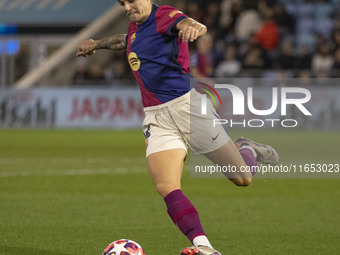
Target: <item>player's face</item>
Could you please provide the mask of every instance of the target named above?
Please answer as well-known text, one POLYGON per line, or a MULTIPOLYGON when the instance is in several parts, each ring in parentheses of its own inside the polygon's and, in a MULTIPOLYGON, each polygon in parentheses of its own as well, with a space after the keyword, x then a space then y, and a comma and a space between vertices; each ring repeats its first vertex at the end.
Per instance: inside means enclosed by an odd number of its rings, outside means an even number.
POLYGON ((151 12, 152 8, 151 0, 118 0, 118 2, 122 7, 125 13, 130 19, 138 24, 141 24, 147 19, 151 12))

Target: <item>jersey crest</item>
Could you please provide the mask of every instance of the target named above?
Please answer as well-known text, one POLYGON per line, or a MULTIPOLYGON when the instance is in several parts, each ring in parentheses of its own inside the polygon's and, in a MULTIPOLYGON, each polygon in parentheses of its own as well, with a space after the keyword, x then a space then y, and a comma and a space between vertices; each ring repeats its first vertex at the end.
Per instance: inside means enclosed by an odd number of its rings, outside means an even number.
POLYGON ((130 38, 130 42, 131 44, 135 41, 136 37, 136 33, 133 33, 130 38))

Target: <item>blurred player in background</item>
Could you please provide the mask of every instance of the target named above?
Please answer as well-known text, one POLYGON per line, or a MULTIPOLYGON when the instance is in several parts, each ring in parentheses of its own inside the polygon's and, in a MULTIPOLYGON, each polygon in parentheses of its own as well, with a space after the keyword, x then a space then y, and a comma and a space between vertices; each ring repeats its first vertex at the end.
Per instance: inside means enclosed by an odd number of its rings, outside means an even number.
MULTIPOLYGON (((256 166, 258 161, 269 163, 275 163, 279 160, 276 151, 269 146, 255 143, 245 138, 240 138, 236 143, 236 147, 222 126, 217 130, 207 126, 215 117, 216 111, 210 103, 207 118, 202 118, 199 113, 199 106, 192 108, 198 112, 190 112, 190 105, 200 104, 200 94, 190 87, 189 59, 188 42, 192 42, 206 34, 207 30, 204 25, 192 19, 176 9, 167 5, 157 6, 149 0, 117 0, 124 12, 131 19, 127 34, 120 34, 100 40, 87 40, 80 43, 78 49, 77 56, 85 56, 94 54, 97 49, 126 50, 127 58, 134 75, 140 87, 146 117, 143 123, 143 128, 147 144, 146 155, 149 171, 155 182, 158 193, 163 197, 168 209, 168 214, 179 229, 187 236, 194 246, 181 250, 182 254, 221 255, 211 245, 202 227, 198 213, 194 206, 182 191, 180 183, 184 161, 187 154, 188 145, 195 154, 203 154, 215 163, 221 166, 233 165, 239 169, 245 166, 256 166), (190 118, 194 118, 201 127, 193 140, 190 130, 190 118)), ((252 179, 252 172, 239 172, 227 177, 238 186, 246 186, 250 184, 252 179)))

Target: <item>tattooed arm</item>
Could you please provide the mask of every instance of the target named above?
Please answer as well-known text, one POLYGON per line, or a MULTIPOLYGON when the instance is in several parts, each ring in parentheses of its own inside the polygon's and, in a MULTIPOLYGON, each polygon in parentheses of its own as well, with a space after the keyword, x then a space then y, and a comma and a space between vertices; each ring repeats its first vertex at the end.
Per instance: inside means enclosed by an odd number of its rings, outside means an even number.
POLYGON ((179 37, 181 37, 184 43, 185 42, 192 42, 198 38, 205 35, 207 31, 207 30, 206 26, 198 22, 191 18, 186 18, 181 21, 175 26, 175 29, 178 33, 179 37))
POLYGON ((120 51, 121 50, 125 50, 126 48, 126 34, 118 34, 113 36, 99 40, 94 40, 92 39, 86 40, 80 43, 78 47, 78 51, 76 55, 77 56, 82 56, 87 57, 85 56, 94 54, 97 49, 108 49, 120 51))

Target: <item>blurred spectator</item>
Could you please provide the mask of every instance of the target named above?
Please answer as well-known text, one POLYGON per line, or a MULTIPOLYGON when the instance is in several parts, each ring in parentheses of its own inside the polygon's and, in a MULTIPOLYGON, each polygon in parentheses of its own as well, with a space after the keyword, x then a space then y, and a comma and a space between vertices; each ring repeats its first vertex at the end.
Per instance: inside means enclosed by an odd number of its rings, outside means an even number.
POLYGON ((100 84, 98 85, 106 84, 105 79, 103 68, 99 62, 92 62, 89 66, 85 60, 85 59, 80 59, 78 63, 77 64, 76 70, 72 78, 72 85, 95 85, 100 84))
POLYGON ((310 69, 311 67, 311 62, 312 56, 309 52, 307 46, 306 46, 302 44, 302 45, 299 46, 295 60, 295 67, 298 69, 310 69))
POLYGON ((258 31, 262 24, 261 17, 257 11, 253 9, 249 9, 242 12, 238 17, 235 24, 235 31, 236 39, 241 42, 243 42, 248 39, 251 35, 258 31))
POLYGON ((325 86, 334 85, 334 81, 333 83, 328 74, 329 73, 324 72, 320 72, 318 73, 317 73, 316 77, 315 81, 316 79, 316 84, 318 85, 325 86))
POLYGON ((220 9, 220 5, 218 1, 214 0, 216 1, 209 1, 206 6, 205 11, 206 9, 206 13, 204 17, 204 24, 207 26, 208 30, 208 31, 212 29, 215 30, 218 28, 219 24, 220 9))
POLYGON ((125 65, 123 61, 117 61, 113 63, 106 68, 104 72, 106 82, 111 83, 113 80, 118 79, 122 79, 122 80, 126 78, 125 75, 126 71, 125 69, 125 65))
POLYGON ((212 36, 214 38, 223 38, 223 33, 221 33, 221 30, 219 26, 220 6, 219 2, 217 0, 213 0, 206 3, 204 10, 205 10, 204 20, 203 18, 203 24, 205 24, 209 32, 212 36))
POLYGON ((197 1, 189 1, 189 3, 187 5, 186 14, 193 19, 199 22, 203 23, 204 13, 204 12, 197 1))
POLYGON ((265 12, 264 15, 264 21, 260 29, 255 33, 256 41, 266 50, 273 50, 277 48, 278 44, 279 37, 279 33, 278 26, 274 19, 274 15, 273 10, 268 8, 265 12))
POLYGON ((303 70, 299 71, 298 76, 299 80, 298 78, 298 84, 304 86, 309 86, 311 85, 311 81, 312 75, 310 71, 311 70, 304 69, 306 70, 303 70))
POLYGON ((223 0, 220 6, 221 16, 220 14, 219 25, 221 26, 222 30, 226 31, 229 30, 229 31, 234 29, 236 20, 239 15, 242 11, 241 0, 223 0))
POLYGON ((278 0, 250 0, 252 1, 243 0, 243 5, 244 9, 256 9, 261 13, 263 10, 264 9, 273 7, 274 3, 278 0))
POLYGON ((187 14, 187 10, 186 7, 187 5, 185 1, 181 0, 176 0, 174 4, 173 3, 173 7, 181 11, 186 14, 187 14))
POLYGON ((325 43, 323 43, 320 47, 318 52, 313 55, 312 60, 312 70, 315 76, 318 77, 322 78, 327 77, 330 75, 331 70, 333 66, 334 59, 331 53, 329 45, 325 43))
POLYGON ((295 18, 287 12, 283 3, 282 3, 279 2, 274 5, 273 10, 274 17, 276 21, 279 26, 281 32, 284 33, 294 33, 295 31, 295 18))
POLYGON ((224 58, 222 62, 217 66, 215 74, 216 77, 229 77, 237 75, 240 71, 242 66, 240 61, 236 59, 237 49, 234 45, 229 45, 225 47, 224 54, 224 58))
POLYGON ((133 74, 131 71, 129 66, 126 61, 118 60, 117 59, 111 62, 113 63, 111 64, 106 68, 104 72, 105 76, 105 81, 110 84, 115 83, 117 79, 118 80, 128 80, 133 79, 133 74))
POLYGON ((339 5, 340 7, 340 1, 339 4, 336 6, 334 18, 333 23, 334 21, 334 30, 340 30, 340 10, 339 5))
POLYGON ((266 63, 262 50, 258 47, 254 47, 249 50, 245 56, 244 60, 243 61, 243 67, 246 68, 262 68, 266 67, 266 63))
POLYGON ((302 70, 298 73, 298 77, 301 78, 306 79, 310 79, 312 76, 311 72, 309 71, 311 70, 306 69, 304 70, 302 70))
POLYGON ((332 38, 334 46, 333 46, 335 49, 340 48, 340 29, 336 30, 333 33, 332 38))
POLYGON ((338 48, 335 52, 335 56, 333 65, 332 69, 333 77, 335 77, 339 78, 340 76, 340 48, 338 48))
POLYGON ((275 67, 285 69, 290 69, 295 68, 296 59, 292 42, 289 40, 287 40, 283 42, 281 46, 281 50, 279 55, 275 64, 275 67))
POLYGON ((87 83, 90 78, 90 76, 87 64, 84 58, 78 58, 77 60, 75 73, 73 74, 72 81, 72 85, 83 85, 87 83))
POLYGON ((105 83, 105 78, 104 71, 101 64, 98 62, 92 62, 89 67, 89 78, 90 82, 94 83, 95 84, 101 84, 105 83))

